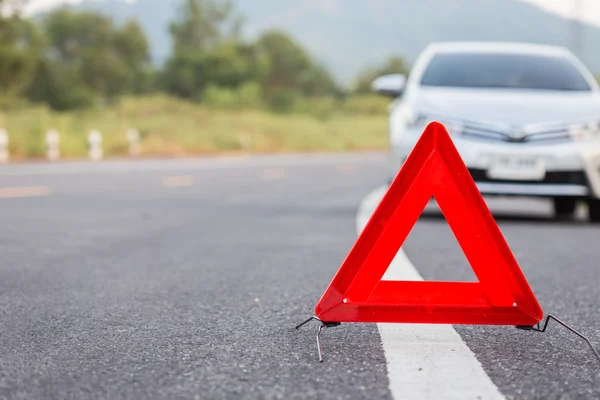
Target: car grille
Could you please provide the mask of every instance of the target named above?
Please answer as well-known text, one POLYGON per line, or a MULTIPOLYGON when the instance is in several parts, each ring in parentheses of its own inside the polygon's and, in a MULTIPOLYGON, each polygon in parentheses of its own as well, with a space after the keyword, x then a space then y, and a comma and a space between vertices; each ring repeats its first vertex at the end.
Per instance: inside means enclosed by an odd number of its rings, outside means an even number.
POLYGON ((481 183, 487 182, 492 183, 514 183, 516 182, 526 184, 563 184, 588 186, 587 178, 584 172, 578 171, 548 171, 543 181, 516 181, 492 179, 488 177, 485 169, 469 169, 470 174, 476 182, 481 183))
POLYGON ((463 123, 461 132, 464 136, 488 140, 517 143, 564 142, 570 140, 570 134, 567 126, 563 124, 561 125, 545 125, 527 126, 522 128, 514 128, 475 123, 463 123))

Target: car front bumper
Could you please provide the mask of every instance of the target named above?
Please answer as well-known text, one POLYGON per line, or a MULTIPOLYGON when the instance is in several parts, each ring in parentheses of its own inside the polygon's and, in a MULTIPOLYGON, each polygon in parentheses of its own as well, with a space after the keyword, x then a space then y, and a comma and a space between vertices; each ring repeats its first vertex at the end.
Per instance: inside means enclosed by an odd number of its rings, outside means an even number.
MULTIPOLYGON (((491 195, 522 196, 600 198, 600 142, 570 142, 541 144, 496 142, 475 140, 470 138, 453 137, 454 143, 482 194, 491 195), (543 165, 544 171, 543 175, 535 179, 521 179, 499 178, 489 173, 495 161, 502 157, 529 157, 540 161, 543 165)), ((393 174, 397 172, 416 144, 420 133, 408 130, 399 140, 390 142, 390 155, 393 174)))
POLYGON ((587 184, 567 183, 523 182, 509 182, 489 180, 482 180, 477 178, 477 175, 470 171, 481 193, 487 195, 525 196, 558 197, 591 197, 591 192, 590 188, 587 184))

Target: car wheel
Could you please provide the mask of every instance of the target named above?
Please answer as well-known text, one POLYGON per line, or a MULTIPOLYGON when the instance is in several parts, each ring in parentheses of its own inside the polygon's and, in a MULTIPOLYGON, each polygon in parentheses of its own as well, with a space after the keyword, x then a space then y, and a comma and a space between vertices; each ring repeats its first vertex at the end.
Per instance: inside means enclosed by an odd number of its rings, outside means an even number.
POLYGON ((576 200, 571 198, 559 198, 553 198, 555 216, 560 217, 569 217, 574 215, 576 207, 576 200))
POLYGON ((588 200, 588 206, 589 220, 594 223, 600 223, 600 200, 596 199, 590 199, 592 200, 588 200))

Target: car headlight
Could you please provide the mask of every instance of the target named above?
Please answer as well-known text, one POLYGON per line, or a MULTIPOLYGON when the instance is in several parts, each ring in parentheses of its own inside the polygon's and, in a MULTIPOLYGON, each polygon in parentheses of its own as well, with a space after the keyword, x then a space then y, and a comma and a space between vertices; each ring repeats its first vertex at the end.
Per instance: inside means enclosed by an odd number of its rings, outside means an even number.
POLYGON ((450 135, 460 135, 463 131, 464 125, 458 120, 443 116, 430 113, 416 112, 418 113, 413 113, 407 116, 407 126, 416 128, 423 129, 430 123, 435 121, 443 124, 450 135))
POLYGON ((574 124, 569 127, 569 133, 572 140, 579 141, 591 140, 600 139, 600 121, 591 121, 587 123, 574 124))

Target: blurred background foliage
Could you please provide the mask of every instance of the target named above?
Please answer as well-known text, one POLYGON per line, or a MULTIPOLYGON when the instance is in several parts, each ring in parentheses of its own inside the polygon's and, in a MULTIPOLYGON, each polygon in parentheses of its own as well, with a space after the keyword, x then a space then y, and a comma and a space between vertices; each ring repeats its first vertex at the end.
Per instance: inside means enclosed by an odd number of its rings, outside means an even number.
MULTIPOLYGON (((329 112, 344 111, 348 101, 353 112, 361 112, 361 102, 353 97, 368 94, 371 81, 379 74, 397 72, 408 73, 408 67, 401 57, 392 57, 382 65, 366 69, 357 79, 353 88, 339 86, 333 75, 290 35, 281 30, 266 31, 253 41, 247 41, 240 34, 244 21, 230 0, 181 0, 176 19, 169 25, 173 48, 171 56, 159 70, 150 63, 150 43, 136 20, 117 25, 110 17, 91 11, 75 11, 64 8, 57 9, 34 20, 23 18, 18 10, 27 0, 0 0, 0 4, 17 11, 0 19, 0 80, 3 108, 24 105, 23 101, 47 105, 50 109, 61 111, 112 106, 124 96, 162 93, 211 107, 265 109, 276 112, 313 112, 321 117, 329 112)), ((364 100, 365 113, 385 112, 387 102, 368 96, 364 100)))
POLYGON ((119 24, 109 17, 93 11, 61 8, 33 18, 26 18, 19 12, 28 0, 0 0, 0 7, 5 11, 0 18, 0 125, 11 134, 11 152, 15 158, 42 157, 44 153, 43 135, 47 129, 59 129, 64 156, 84 156, 86 149, 85 136, 90 129, 99 129, 105 134, 106 155, 125 155, 127 147, 122 133, 132 125, 142 130, 145 153, 153 154, 181 154, 223 151, 341 150, 385 147, 387 127, 383 114, 387 112, 389 100, 369 93, 370 82, 379 74, 397 72, 408 73, 408 67, 401 57, 392 57, 381 65, 365 69, 356 79, 354 87, 341 87, 331 73, 291 36, 283 30, 268 30, 250 42, 240 35, 244 20, 229 0, 181 0, 176 18, 171 22, 172 54, 159 69, 151 63, 149 40, 136 20, 131 19, 119 24))

